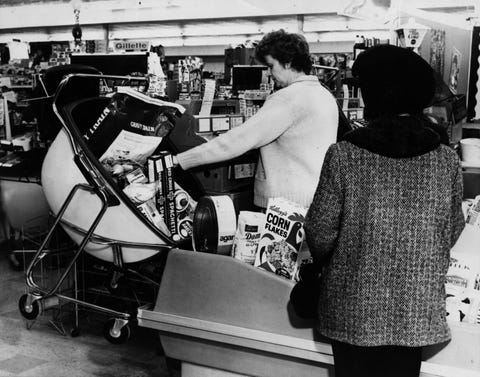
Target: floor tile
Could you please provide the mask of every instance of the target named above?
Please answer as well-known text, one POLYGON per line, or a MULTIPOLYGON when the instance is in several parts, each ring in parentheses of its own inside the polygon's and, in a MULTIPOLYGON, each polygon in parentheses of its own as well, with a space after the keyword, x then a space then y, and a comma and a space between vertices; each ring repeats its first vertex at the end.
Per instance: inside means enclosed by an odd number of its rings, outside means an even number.
POLYGON ((6 371, 11 373, 18 374, 25 371, 36 367, 47 362, 47 361, 28 356, 21 354, 17 354, 16 356, 0 361, 0 371, 6 371))

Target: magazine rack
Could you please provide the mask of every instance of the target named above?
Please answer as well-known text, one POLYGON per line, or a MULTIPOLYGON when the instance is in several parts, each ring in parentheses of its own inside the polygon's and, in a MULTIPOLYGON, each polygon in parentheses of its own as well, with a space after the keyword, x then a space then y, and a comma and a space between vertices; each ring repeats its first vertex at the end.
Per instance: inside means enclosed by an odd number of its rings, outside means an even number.
POLYGON ((71 297, 60 294, 59 289, 80 256, 84 251, 100 259, 111 263, 115 266, 110 285, 113 289, 122 275, 134 274, 157 286, 158 283, 128 267, 129 263, 143 261, 161 252, 167 252, 177 245, 169 236, 163 233, 146 219, 119 188, 89 149, 83 137, 83 132, 94 123, 109 100, 98 97, 84 98, 62 105, 62 98, 68 91, 68 83, 73 79, 87 79, 137 81, 145 78, 86 74, 70 74, 61 81, 54 96, 53 109, 63 127, 50 147, 42 167, 42 185, 49 206, 55 216, 55 220, 32 260, 26 271, 26 283, 30 291, 19 299, 19 310, 26 319, 33 320, 48 306, 48 302, 62 301, 103 313, 112 317, 105 325, 104 336, 112 343, 121 343, 129 337, 130 332, 128 323, 132 318, 131 314, 107 308, 78 299, 77 294, 71 297), (78 246, 63 273, 51 288, 40 287, 34 279, 33 270, 48 253, 47 245, 59 224, 78 246), (59 300, 46 300, 54 296, 59 300))

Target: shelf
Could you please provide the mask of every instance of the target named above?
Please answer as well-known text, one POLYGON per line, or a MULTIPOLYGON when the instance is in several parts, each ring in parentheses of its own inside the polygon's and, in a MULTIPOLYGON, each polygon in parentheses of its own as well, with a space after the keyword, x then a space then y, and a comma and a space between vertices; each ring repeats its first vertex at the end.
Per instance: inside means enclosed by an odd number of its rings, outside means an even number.
POLYGON ((480 129, 480 121, 474 121, 476 122, 468 123, 464 123, 462 126, 463 129, 480 129))
POLYGON ((7 88, 11 89, 33 89, 33 86, 29 85, 12 85, 7 88))

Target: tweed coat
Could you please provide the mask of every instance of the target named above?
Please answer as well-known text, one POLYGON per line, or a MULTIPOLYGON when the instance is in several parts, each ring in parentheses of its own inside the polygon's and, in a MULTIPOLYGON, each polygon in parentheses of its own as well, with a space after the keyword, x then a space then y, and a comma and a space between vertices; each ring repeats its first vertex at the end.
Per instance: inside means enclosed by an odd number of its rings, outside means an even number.
POLYGON ((462 175, 458 157, 451 147, 440 144, 438 135, 430 129, 407 126, 398 130, 393 137, 389 129, 361 129, 347 134, 346 140, 332 145, 326 154, 317 190, 306 219, 305 228, 308 244, 315 262, 323 263, 322 283, 319 304, 318 330, 323 335, 336 340, 360 346, 397 345, 406 346, 421 346, 443 342, 451 338, 446 319, 444 282, 449 263, 449 253, 464 227, 464 218, 461 210, 462 192, 462 175))

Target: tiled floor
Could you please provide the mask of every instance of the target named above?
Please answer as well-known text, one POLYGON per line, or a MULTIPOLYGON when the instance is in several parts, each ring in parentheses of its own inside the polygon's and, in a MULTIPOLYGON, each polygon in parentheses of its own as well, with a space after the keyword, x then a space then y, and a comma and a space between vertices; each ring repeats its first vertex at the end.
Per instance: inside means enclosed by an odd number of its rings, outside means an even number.
POLYGON ((24 271, 14 271, 9 264, 6 251, 2 250, 0 254, 0 376, 69 377, 93 376, 106 377, 141 377, 154 376, 159 377, 178 376, 178 370, 174 367, 168 374, 165 358, 162 356, 157 334, 149 329, 133 327, 131 339, 123 345, 112 345, 103 338, 101 324, 98 320, 81 320, 80 325, 81 335, 75 338, 68 335, 73 323, 63 320, 67 335, 60 335, 50 324, 51 314, 47 311, 36 320, 31 329, 27 329, 26 322, 18 311, 18 299, 24 292, 24 271))

